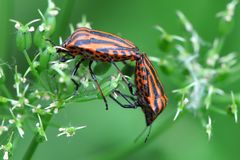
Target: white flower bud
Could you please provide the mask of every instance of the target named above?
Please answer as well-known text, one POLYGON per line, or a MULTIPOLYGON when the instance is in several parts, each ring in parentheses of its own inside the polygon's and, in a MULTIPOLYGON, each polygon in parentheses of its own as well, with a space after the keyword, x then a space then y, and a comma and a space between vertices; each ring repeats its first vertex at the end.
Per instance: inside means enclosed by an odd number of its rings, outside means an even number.
POLYGON ((5 151, 4 153, 3 160, 9 160, 8 151, 5 151))
POLYGON ((35 30, 33 26, 31 26, 28 31, 30 32, 34 32, 34 30, 35 30))
POLYGON ((15 27, 18 31, 19 30, 21 26, 22 25, 18 22, 16 22, 15 27))

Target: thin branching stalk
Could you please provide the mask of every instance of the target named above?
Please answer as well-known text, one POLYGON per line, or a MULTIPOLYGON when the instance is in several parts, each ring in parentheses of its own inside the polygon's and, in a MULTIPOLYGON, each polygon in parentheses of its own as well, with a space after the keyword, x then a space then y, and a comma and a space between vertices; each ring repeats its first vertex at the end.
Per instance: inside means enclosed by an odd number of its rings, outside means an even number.
POLYGON ((43 83, 43 81, 38 73, 35 68, 34 65, 31 60, 26 50, 23 51, 23 52, 28 64, 29 65, 31 70, 33 73, 33 74, 42 85, 45 89, 49 89, 48 88, 45 83, 44 81, 43 83))

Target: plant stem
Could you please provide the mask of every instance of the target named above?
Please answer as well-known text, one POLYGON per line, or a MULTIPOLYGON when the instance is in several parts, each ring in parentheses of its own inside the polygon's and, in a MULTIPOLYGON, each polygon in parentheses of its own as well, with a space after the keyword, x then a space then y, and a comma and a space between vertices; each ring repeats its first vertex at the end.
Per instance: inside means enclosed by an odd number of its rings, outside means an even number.
MULTIPOLYGON (((38 133, 34 133, 36 134, 34 135, 32 140, 30 144, 27 149, 26 153, 24 155, 23 160, 31 160, 38 146, 42 141, 38 140, 39 138, 39 137, 38 133)), ((52 115, 48 115, 50 116, 46 117, 45 122, 43 128, 44 126, 44 130, 45 132, 47 128, 50 121, 52 117, 52 115)))
MULTIPOLYGON (((37 132, 33 137, 31 142, 28 148, 27 149, 26 153, 24 155, 23 160, 28 160, 32 159, 33 156, 38 146, 38 145, 42 142, 38 140, 39 136, 37 132)), ((49 116, 45 118, 43 122, 44 124, 43 123, 44 131, 45 131, 48 126, 50 121, 52 117, 52 115, 49 115, 49 116)), ((89 98, 81 98, 77 99, 77 102, 81 102, 94 100, 99 99, 97 96, 93 96, 89 98)), ((70 101, 69 103, 71 103, 70 101)))
POLYGON ((225 115, 223 116, 227 115, 227 114, 226 110, 222 109, 212 106, 208 109, 211 111, 217 113, 221 115, 225 115))
POLYGON ((5 85, 0 85, 1 90, 7 97, 8 98, 12 98, 12 96, 10 92, 5 85))
POLYGON ((36 69, 35 69, 33 64, 29 56, 28 55, 27 51, 25 49, 23 52, 26 59, 28 63, 33 74, 42 85, 45 89, 49 89, 48 88, 42 80, 36 69))
MULTIPOLYGON (((222 95, 217 95, 213 97, 213 99, 214 101, 222 104, 223 103, 232 103, 232 99, 230 94, 226 94, 222 95)), ((239 98, 237 98, 234 100, 238 103, 240 103, 240 102, 239 98)), ((236 97, 240 97, 240 93, 236 93, 235 96, 236 97)))
POLYGON ((37 137, 38 135, 37 134, 35 135, 34 136, 25 154, 24 155, 23 160, 30 160, 34 154, 38 146, 39 142, 37 141, 37 137))

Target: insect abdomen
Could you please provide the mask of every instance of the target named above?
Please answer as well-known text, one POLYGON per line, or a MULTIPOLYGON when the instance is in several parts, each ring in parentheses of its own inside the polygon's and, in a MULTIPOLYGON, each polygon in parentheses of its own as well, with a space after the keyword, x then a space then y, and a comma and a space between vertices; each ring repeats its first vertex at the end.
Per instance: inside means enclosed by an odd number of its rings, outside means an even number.
POLYGON ((165 95, 163 87, 152 64, 146 55, 147 54, 142 54, 140 59, 138 61, 137 59, 136 67, 135 80, 137 87, 137 95, 141 106, 146 118, 147 125, 150 125, 155 119, 163 110, 165 107, 167 103, 167 96, 165 95))

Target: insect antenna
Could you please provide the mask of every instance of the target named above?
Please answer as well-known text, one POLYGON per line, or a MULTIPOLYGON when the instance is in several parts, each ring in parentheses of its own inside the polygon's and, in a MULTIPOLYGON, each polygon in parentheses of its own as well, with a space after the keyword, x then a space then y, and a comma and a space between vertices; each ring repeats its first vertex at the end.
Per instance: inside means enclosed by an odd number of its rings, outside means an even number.
POLYGON ((137 137, 134 141, 136 143, 142 136, 146 131, 149 127, 148 133, 144 141, 146 143, 148 139, 149 135, 150 137, 151 129, 151 124, 150 126, 146 126, 143 130, 137 137))
POLYGON ((60 51, 67 52, 65 53, 69 52, 67 49, 61 46, 57 46, 53 41, 49 39, 44 39, 52 45, 52 48, 53 46, 56 50, 60 51))
POLYGON ((53 41, 49 39, 45 39, 46 41, 50 43, 53 47, 57 45, 53 42, 53 41))
POLYGON ((150 135, 152 126, 151 124, 149 127, 148 133, 144 141, 146 143, 150 135))

